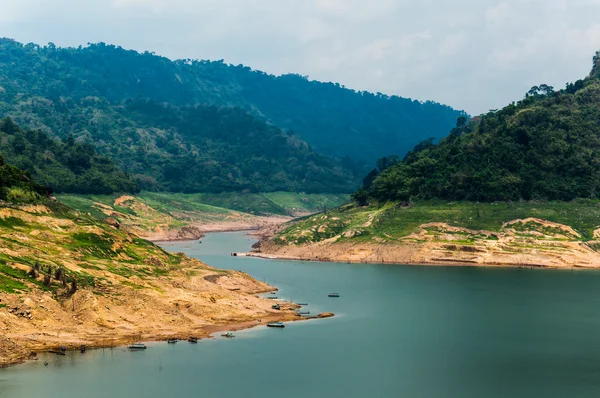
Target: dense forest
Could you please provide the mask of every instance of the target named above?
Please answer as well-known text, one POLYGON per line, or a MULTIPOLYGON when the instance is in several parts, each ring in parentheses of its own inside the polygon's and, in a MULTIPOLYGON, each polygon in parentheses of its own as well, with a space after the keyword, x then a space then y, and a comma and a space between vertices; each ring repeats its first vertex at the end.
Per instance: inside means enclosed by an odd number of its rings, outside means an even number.
POLYGON ((141 98, 177 106, 213 105, 219 107, 240 107, 262 120, 278 127, 306 142, 320 153, 346 159, 341 165, 350 171, 352 165, 362 166, 391 153, 404 154, 417 143, 429 137, 440 138, 446 135, 461 112, 433 102, 421 102, 394 96, 349 90, 338 84, 316 82, 295 74, 276 76, 253 70, 243 65, 227 65, 223 61, 171 60, 148 52, 140 53, 101 43, 77 48, 58 48, 51 43, 43 47, 33 44, 24 45, 9 39, 0 39, 0 115, 8 114, 27 127, 42 128, 50 124, 58 124, 46 110, 36 110, 36 105, 53 109, 64 107, 61 129, 53 130, 59 136, 89 134, 96 141, 102 140, 101 135, 111 134, 111 129, 119 126, 100 126, 94 123, 103 118, 103 106, 117 106, 124 100, 141 98), (98 112, 99 116, 82 120, 74 117, 83 100, 87 111, 91 114, 98 112))
POLYGON ((50 192, 47 188, 34 181, 30 173, 8 164, 6 164, 4 158, 0 155, 0 200, 12 202, 32 202, 36 201, 43 196, 47 196, 50 192))
POLYGON ((577 198, 600 198, 600 51, 593 58, 593 70, 587 78, 568 84, 565 89, 557 91, 545 84, 532 87, 523 100, 509 105, 498 111, 493 111, 470 120, 460 116, 450 135, 437 144, 427 140, 418 145, 401 161, 380 161, 378 167, 365 178, 363 187, 353 196, 362 204, 371 200, 382 202, 390 200, 406 201, 419 198, 440 198, 449 200, 498 201, 542 199, 547 200, 571 200, 577 198))
POLYGON ((47 134, 39 130, 25 130, 16 125, 9 117, 0 121, 0 153, 7 162, 23 170, 35 178, 38 183, 48 187, 51 191, 95 194, 119 192, 134 192, 138 190, 135 182, 127 175, 116 167, 111 159, 97 154, 94 145, 88 142, 76 141, 71 135, 63 140, 51 137, 47 134))

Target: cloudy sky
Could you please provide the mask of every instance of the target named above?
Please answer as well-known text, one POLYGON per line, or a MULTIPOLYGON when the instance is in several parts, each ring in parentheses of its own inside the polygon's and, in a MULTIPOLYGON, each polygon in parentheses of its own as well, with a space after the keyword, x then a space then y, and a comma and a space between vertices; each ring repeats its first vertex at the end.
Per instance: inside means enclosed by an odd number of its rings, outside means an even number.
POLYGON ((423 100, 434 100, 475 114, 499 107, 519 98, 533 85, 544 83, 562 88, 566 82, 580 79, 590 71, 593 53, 600 48, 600 0, 257 0, 0 0, 0 36, 41 44, 52 42, 61 46, 72 46, 101 41, 139 50, 148 50, 172 58, 222 59, 233 64, 241 63, 275 74, 294 72, 319 80, 339 82, 351 88, 398 95, 423 100))

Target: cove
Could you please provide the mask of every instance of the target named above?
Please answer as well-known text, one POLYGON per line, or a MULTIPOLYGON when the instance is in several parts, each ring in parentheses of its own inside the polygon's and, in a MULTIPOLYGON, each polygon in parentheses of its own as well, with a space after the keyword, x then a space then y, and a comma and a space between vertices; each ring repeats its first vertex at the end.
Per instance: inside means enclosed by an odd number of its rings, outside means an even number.
POLYGON ((216 267, 244 271, 279 288, 278 297, 310 304, 305 308, 313 313, 328 311, 336 313, 334 318, 291 323, 283 330, 260 327, 236 333, 237 338, 204 340, 195 345, 182 342, 177 344, 149 343, 145 352, 131 352, 122 348, 69 353, 64 357, 40 355, 40 360, 0 371, 0 397, 260 397, 278 395, 288 397, 575 397, 600 395, 600 273, 592 271, 442 267, 291 262, 229 256, 232 251, 248 251, 254 241, 243 233, 209 234, 202 242, 173 242, 161 244, 166 250, 186 253, 216 267), (340 292, 340 298, 327 298, 329 292, 340 292))

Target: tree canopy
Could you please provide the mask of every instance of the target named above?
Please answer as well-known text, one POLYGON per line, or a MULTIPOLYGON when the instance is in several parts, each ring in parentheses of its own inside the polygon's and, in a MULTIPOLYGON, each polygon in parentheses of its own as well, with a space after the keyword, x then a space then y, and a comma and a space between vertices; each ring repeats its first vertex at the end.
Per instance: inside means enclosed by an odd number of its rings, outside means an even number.
MULTIPOLYGON (((147 52, 141 53, 102 43, 75 48, 58 48, 50 42, 46 47, 30 43, 25 45, 9 39, 0 39, 0 115, 9 115, 27 128, 39 128, 63 138, 70 134, 92 140, 101 153, 112 156, 105 144, 110 141, 137 146, 138 135, 151 136, 155 128, 139 118, 135 126, 127 122, 125 128, 137 129, 135 134, 128 130, 123 131, 122 124, 127 115, 121 113, 119 122, 110 120, 114 112, 120 112, 124 101, 142 99, 175 107, 213 106, 218 108, 237 107, 270 126, 276 126, 297 143, 305 142, 317 152, 337 160, 335 164, 350 173, 389 153, 404 154, 417 143, 428 137, 442 138, 462 112, 430 101, 424 102, 398 97, 350 90, 339 84, 317 82, 296 74, 273 76, 242 65, 228 65, 222 61, 180 60, 173 61, 147 52)), ((354 177, 347 186, 346 191, 359 179, 354 177)), ((264 153, 267 160, 272 150, 264 153)), ((184 139, 181 144, 192 145, 184 139)))
POLYGON ((0 152, 6 161, 19 168, 35 178, 38 183, 48 187, 51 191, 60 192, 106 194, 116 192, 138 192, 137 185, 127 174, 117 168, 111 159, 97 154, 94 145, 87 141, 75 140, 71 134, 63 140, 54 138, 39 130, 26 130, 19 127, 9 117, 0 121, 0 152))
MULTIPOLYGON (((449 200, 498 201, 541 199, 548 200, 571 200, 577 198, 600 198, 600 78, 592 73, 589 78, 568 84, 565 90, 555 91, 547 85, 535 86, 523 100, 472 119, 467 123, 460 119, 450 135, 436 145, 430 142, 422 143, 404 157, 403 161, 379 173, 355 195, 357 201, 364 203, 369 200, 384 201, 393 200, 408 201, 414 198, 440 198, 449 200)), ((598 64, 598 54, 593 65, 598 64)))

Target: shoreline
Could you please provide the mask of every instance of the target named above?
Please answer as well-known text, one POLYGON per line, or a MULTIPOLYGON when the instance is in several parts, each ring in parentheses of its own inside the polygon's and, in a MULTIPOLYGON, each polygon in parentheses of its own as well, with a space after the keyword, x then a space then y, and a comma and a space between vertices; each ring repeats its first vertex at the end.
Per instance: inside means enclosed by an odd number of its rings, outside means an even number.
POLYGON ((297 261, 310 262, 319 262, 357 264, 373 264, 388 265, 411 266, 427 266, 450 267, 470 267, 493 268, 517 268, 540 269, 590 270, 594 270, 599 267, 572 266, 568 267, 556 266, 551 266, 540 264, 511 264, 495 262, 478 263, 473 261, 463 260, 442 260, 437 262, 433 261, 412 262, 408 261, 384 261, 362 260, 336 260, 328 258, 312 258, 297 256, 290 256, 266 253, 246 252, 236 252, 234 256, 245 257, 251 257, 269 260, 297 261))
POLYGON ((140 237, 154 243, 167 242, 175 242, 196 241, 204 238, 206 234, 211 233, 242 232, 252 232, 255 237, 263 237, 270 234, 270 230, 294 219, 293 218, 280 216, 256 216, 260 219, 248 223, 240 221, 221 222, 217 222, 201 224, 191 224, 185 227, 168 230, 158 233, 152 233, 146 234, 136 231, 136 234, 140 237), (194 231, 193 235, 189 235, 190 231, 194 231), (180 233, 185 229, 187 233, 180 233))
MULTIPOLYGON (((194 337, 201 341, 215 338, 212 334, 229 331, 238 331, 251 329, 261 326, 266 326, 270 322, 300 322, 334 317, 335 314, 327 312, 319 314, 315 317, 304 317, 296 314, 296 310, 301 307, 294 303, 287 303, 289 308, 281 311, 281 313, 272 312, 260 318, 247 320, 239 320, 228 323, 201 326, 156 333, 128 333, 117 336, 113 334, 81 337, 73 336, 73 340, 68 342, 62 341, 49 341, 32 343, 31 347, 19 354, 0 364, 0 369, 16 366, 32 361, 38 360, 38 353, 49 353, 61 346, 67 347, 67 351, 79 351, 81 346, 85 345, 87 350, 93 350, 107 348, 125 348, 134 342, 152 343, 159 342, 165 342, 169 339, 176 338, 183 342, 190 337, 194 337)), ((17 339, 7 338, 13 342, 17 339)))
MULTIPOLYGON (((135 334, 126 334, 121 336, 115 337, 98 336, 95 340, 89 340, 81 339, 81 344, 70 343, 66 344, 61 344, 67 347, 67 351, 77 352, 83 344, 86 346, 86 350, 94 350, 110 348, 127 348, 133 341, 145 343, 150 343, 165 342, 169 339, 176 338, 181 342, 187 342, 188 338, 193 336, 200 341, 214 339, 219 336, 212 336, 213 334, 228 331, 232 332, 253 329, 260 326, 266 326, 270 322, 300 322, 334 317, 334 313, 323 313, 319 316, 310 318, 296 315, 294 308, 293 313, 288 312, 280 314, 274 313, 258 319, 241 321, 237 321, 230 323, 211 325, 201 327, 162 333, 143 335, 135 334)), ((29 354, 25 356, 15 357, 13 361, 0 364, 0 369, 21 365, 31 361, 35 361, 39 359, 37 354, 46 353, 51 354, 50 350, 56 350, 60 343, 53 343, 47 342, 41 344, 30 350, 29 354)), ((297 305, 290 302, 291 306, 297 305)))

